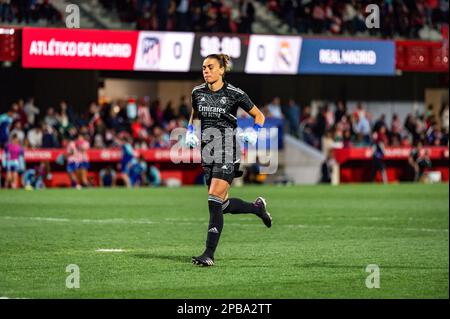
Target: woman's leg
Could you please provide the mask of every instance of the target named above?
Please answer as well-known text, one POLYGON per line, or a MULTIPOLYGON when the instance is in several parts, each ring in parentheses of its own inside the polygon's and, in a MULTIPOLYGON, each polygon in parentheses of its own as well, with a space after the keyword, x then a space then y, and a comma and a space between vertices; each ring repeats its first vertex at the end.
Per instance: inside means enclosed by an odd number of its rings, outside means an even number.
POLYGON ((88 185, 87 170, 83 168, 82 170, 81 168, 81 177, 82 185, 83 187, 87 187, 88 185))
POLYGON ((12 188, 12 172, 11 170, 7 170, 6 176, 5 187, 6 189, 11 188, 12 188))
POLYGON ((11 188, 13 189, 17 189, 18 176, 18 172, 17 171, 13 171, 15 172, 12 172, 12 181, 11 188))
POLYGON ((223 228, 223 215, 222 208, 223 200, 228 196, 228 192, 229 186, 228 182, 224 180, 216 178, 212 178, 210 186, 208 192, 208 203, 210 215, 207 238, 206 243, 206 249, 203 255, 205 255, 212 259, 220 238, 221 232, 223 228))

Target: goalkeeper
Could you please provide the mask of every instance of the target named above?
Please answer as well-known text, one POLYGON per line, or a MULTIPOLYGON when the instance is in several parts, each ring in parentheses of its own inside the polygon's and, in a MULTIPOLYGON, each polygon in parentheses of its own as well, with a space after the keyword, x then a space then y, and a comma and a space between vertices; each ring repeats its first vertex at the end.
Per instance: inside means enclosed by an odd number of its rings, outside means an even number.
POLYGON ((202 255, 192 258, 192 262, 197 265, 208 266, 214 266, 214 255, 223 227, 223 214, 254 214, 260 218, 268 228, 272 226, 272 219, 266 208, 266 201, 260 196, 253 202, 247 202, 237 198, 228 198, 228 192, 233 179, 243 174, 239 171, 240 161, 240 147, 237 141, 235 131, 237 124, 236 112, 239 107, 249 113, 255 120, 253 130, 241 133, 240 137, 243 142, 255 145, 257 141, 257 134, 264 124, 265 118, 261 111, 255 106, 246 93, 223 80, 226 72, 230 70, 230 57, 224 54, 211 54, 205 58, 202 66, 205 83, 194 88, 192 92, 192 111, 186 136, 186 144, 194 149, 200 143, 194 129, 193 120, 197 117, 201 122, 201 129, 202 135, 201 140, 202 164, 208 189, 208 203, 210 216, 206 242, 206 248, 202 255))

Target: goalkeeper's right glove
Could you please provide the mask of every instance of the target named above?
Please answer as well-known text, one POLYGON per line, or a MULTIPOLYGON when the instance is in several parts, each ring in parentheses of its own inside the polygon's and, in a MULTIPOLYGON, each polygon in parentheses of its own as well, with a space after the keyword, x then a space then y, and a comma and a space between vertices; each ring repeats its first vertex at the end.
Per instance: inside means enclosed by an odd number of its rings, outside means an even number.
POLYGON ((186 145, 192 148, 196 148, 197 147, 199 143, 199 139, 197 137, 195 133, 194 128, 192 124, 191 123, 188 127, 185 139, 186 145))

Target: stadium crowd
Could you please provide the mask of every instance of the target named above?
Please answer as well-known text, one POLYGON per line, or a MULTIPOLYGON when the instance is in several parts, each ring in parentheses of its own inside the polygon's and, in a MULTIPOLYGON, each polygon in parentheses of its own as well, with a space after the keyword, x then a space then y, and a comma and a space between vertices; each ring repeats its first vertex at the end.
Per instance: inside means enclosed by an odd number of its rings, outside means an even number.
MULTIPOLYGON (((359 33, 369 36, 416 38, 420 37, 420 32, 432 30, 439 33, 442 25, 448 25, 448 0, 380 0, 374 1, 370 0, 346 0, 342 1, 328 0, 256 0, 275 14, 282 22, 287 24, 290 32, 296 31, 301 34, 311 33, 337 35, 343 34, 354 35, 359 33), (370 4, 376 4, 380 9, 380 28, 366 29, 365 20, 370 12, 366 12, 366 7, 370 4)), ((255 20, 255 1, 245 0, 226 1, 220 0, 119 0, 112 1, 106 0, 100 0, 104 7, 110 10, 116 10, 122 22, 136 23, 137 29, 149 30, 211 32, 252 33, 252 25, 255 20)))
POLYGON ((233 6, 228 6, 221 0, 212 0, 210 1, 200 0, 117 0, 113 1, 107 0, 98 0, 102 5, 109 10, 115 10, 121 21, 129 23, 135 23, 137 29, 142 30, 177 31, 209 32, 238 33, 252 33, 252 24, 254 20, 254 14, 255 10, 252 1, 246 0, 234 1, 233 6))
POLYGON ((7 122, 7 115, 10 119, 8 135, 17 135, 22 145, 27 148, 56 148, 65 147, 64 142, 74 138, 79 134, 86 136, 92 148, 108 148, 121 146, 119 140, 125 137, 133 141, 133 147, 138 149, 161 148, 170 146, 169 135, 173 128, 180 127, 185 127, 189 116, 190 109, 186 98, 182 96, 176 108, 171 100, 163 109, 159 100, 151 101, 147 98, 142 98, 137 100, 133 98, 115 101, 111 103, 100 103, 92 102, 85 112, 78 114, 74 112, 72 107, 65 101, 61 101, 58 107, 50 107, 45 110, 36 106, 33 98, 26 100, 20 99, 12 105, 10 110, 1 116, 0 125, 5 126, 7 122))
POLYGON ((0 23, 15 23, 22 24, 20 23, 33 24, 41 20, 45 20, 50 24, 54 24, 62 20, 62 14, 51 4, 49 0, 0 0, 0 23))
MULTIPOLYGON (((58 107, 50 107, 46 109, 36 106, 33 97, 24 102, 23 98, 12 104, 10 110, 0 116, 0 127, 3 132, 8 124, 7 135, 17 135, 21 144, 27 148, 56 148, 65 147, 65 141, 72 139, 79 133, 86 136, 92 148, 103 148, 120 147, 120 140, 125 137, 131 141, 135 149, 165 148, 171 146, 170 134, 174 128, 187 126, 191 108, 189 100, 186 96, 181 96, 178 102, 170 101, 163 107, 159 99, 151 100, 147 97, 122 99, 110 102, 101 101, 91 103, 84 113, 77 114, 66 101, 61 101, 58 107), (7 116, 12 120, 8 123, 7 116)), ((314 113, 311 106, 300 107, 294 99, 288 99, 282 105, 280 97, 275 97, 269 102, 260 107, 266 118, 284 119, 286 131, 317 149, 329 148, 331 144, 338 147, 367 147, 371 145, 374 134, 382 138, 386 146, 410 146, 419 143, 423 145, 448 145, 449 123, 449 103, 444 104, 438 114, 434 114, 430 104, 423 114, 409 113, 403 123, 398 114, 393 114, 391 119, 387 119, 385 113, 376 119, 360 102, 352 112, 348 112, 346 103, 341 100, 334 103, 324 103, 314 113)), ((246 113, 239 109, 237 117, 249 117, 246 113)))
MULTIPOLYGON (((176 141, 169 141, 172 130, 179 127, 186 127, 191 109, 187 98, 183 95, 176 104, 170 100, 164 108, 158 99, 151 101, 148 97, 123 99, 111 102, 101 101, 91 103, 86 112, 77 114, 66 101, 61 101, 57 107, 41 108, 36 106, 33 97, 26 100, 20 99, 12 105, 9 111, 0 115, 0 145, 4 151, 9 147, 8 152, 16 152, 18 171, 23 173, 23 187, 42 187, 43 181, 49 173, 49 163, 41 163, 25 171, 22 148, 29 149, 75 148, 82 144, 86 148, 121 148, 125 154, 129 154, 128 162, 121 164, 122 177, 130 176, 124 182, 126 186, 157 185, 161 183, 157 166, 147 164, 143 158, 134 156, 134 150, 143 150, 153 148, 168 148, 176 141)), ((394 113, 389 123, 384 113, 375 119, 361 102, 349 113, 345 101, 338 101, 334 104, 322 104, 315 112, 308 104, 301 108, 294 99, 287 100, 282 105, 280 97, 275 97, 269 102, 260 107, 266 118, 284 119, 286 131, 323 152, 327 157, 327 162, 334 160, 329 157, 331 148, 367 147, 404 146, 412 147, 411 162, 417 161, 417 167, 411 164, 416 172, 416 181, 423 173, 422 163, 430 164, 413 154, 420 146, 449 146, 449 103, 443 104, 439 114, 434 113, 431 105, 422 113, 409 113, 403 123, 398 114, 394 113)), ((116 171, 113 167, 104 167, 99 177, 99 185, 114 186, 117 180, 116 171)), ((85 170, 83 178, 78 182, 75 173, 71 178, 74 187, 87 185, 87 168, 79 167, 85 170)), ((237 117, 248 117, 247 113, 239 109, 237 117)), ((70 169, 70 154, 68 165, 70 169)))
MULTIPOLYGON (((385 114, 381 114, 379 118, 374 118, 372 114, 366 110, 363 103, 359 103, 353 112, 349 112, 345 101, 340 100, 335 103, 326 103, 318 107, 317 114, 313 114, 312 106, 307 105, 300 107, 294 99, 289 99, 282 105, 279 97, 275 97, 272 101, 264 105, 261 109, 267 118, 279 118, 285 120, 286 131, 325 153, 331 147, 371 147, 374 137, 382 139, 385 146, 410 146, 419 144, 433 146, 448 146, 449 138, 449 105, 445 102, 438 115, 434 114, 431 105, 422 113, 409 113, 402 123, 399 114, 393 114, 391 120, 387 119, 385 114)), ((239 113, 238 116, 246 116, 245 113, 239 113)))
POLYGON ((294 30, 302 34, 307 33, 327 33, 331 35, 348 34, 353 35, 358 33, 389 38, 395 37, 414 38, 420 37, 421 30, 430 29, 440 33, 440 27, 444 24, 448 25, 448 16, 449 4, 448 0, 346 0, 342 1, 326 0, 313 1, 309 0, 258 0, 263 3, 283 21, 288 24, 290 33, 294 30), (370 13, 366 11, 367 5, 376 4, 380 10, 380 28, 366 29, 365 20, 370 13))

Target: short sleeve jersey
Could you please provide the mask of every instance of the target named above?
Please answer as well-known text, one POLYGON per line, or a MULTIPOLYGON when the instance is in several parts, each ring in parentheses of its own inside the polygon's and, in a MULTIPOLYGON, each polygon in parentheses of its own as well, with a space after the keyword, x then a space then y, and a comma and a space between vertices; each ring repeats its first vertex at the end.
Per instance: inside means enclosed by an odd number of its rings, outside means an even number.
POLYGON ((212 161, 222 163, 233 161, 235 164, 240 157, 240 148, 233 130, 237 127, 237 120, 236 115, 239 107, 248 112, 255 105, 244 91, 243 91, 224 81, 223 87, 217 91, 211 91, 205 83, 194 88, 192 92, 192 105, 194 110, 198 112, 198 117, 201 121, 202 141, 201 145, 202 151, 202 163, 207 162, 204 154, 208 154, 216 158, 212 161), (222 145, 221 149, 214 148, 214 144, 208 143, 214 140, 209 133, 207 129, 214 129, 219 131, 222 136, 222 145), (228 130, 233 133, 232 142, 226 138, 228 130))
POLYGON ((220 130, 228 128, 232 128, 233 129, 237 127, 237 120, 236 115, 239 107, 248 112, 254 105, 247 94, 243 91, 228 83, 225 81, 223 87, 217 91, 211 91, 205 83, 194 88, 192 92, 192 107, 198 112, 198 116, 201 121, 201 127, 202 131, 208 128, 216 128, 220 130))

